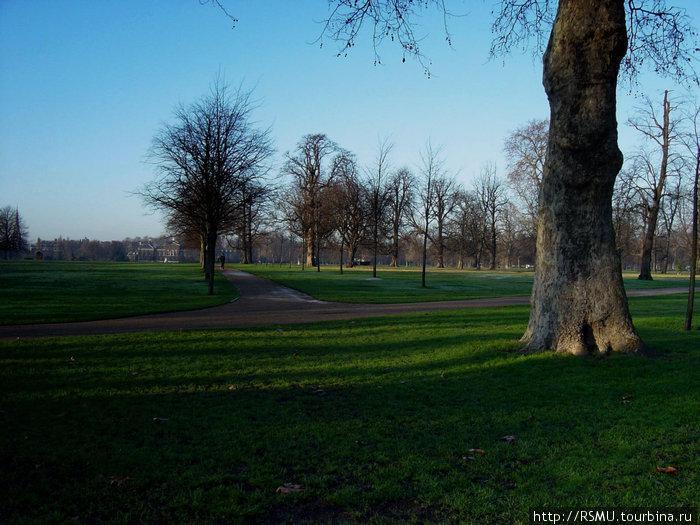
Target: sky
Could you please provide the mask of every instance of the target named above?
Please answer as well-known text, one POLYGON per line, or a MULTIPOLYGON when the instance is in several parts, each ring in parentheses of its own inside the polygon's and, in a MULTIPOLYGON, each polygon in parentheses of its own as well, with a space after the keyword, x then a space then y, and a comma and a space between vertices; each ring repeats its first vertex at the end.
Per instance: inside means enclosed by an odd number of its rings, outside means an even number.
MULTIPOLYGON (((327 38, 318 41, 328 9, 327 0, 221 0, 229 12, 239 20, 235 25, 217 8, 196 0, 0 0, 0 206, 18 207, 33 240, 58 238, 112 240, 165 234, 161 216, 148 210, 135 192, 156 176, 147 155, 152 139, 164 123, 171 122, 176 105, 192 103, 205 94, 219 74, 232 86, 252 91, 258 105, 252 117, 260 128, 269 128, 277 150, 272 176, 278 177, 286 152, 292 152, 304 134, 323 133, 356 155, 361 166, 371 165, 380 141, 387 138, 394 144, 390 165, 417 170, 427 141, 440 148, 446 169, 467 187, 488 164, 495 164, 500 177, 507 173, 502 146, 507 135, 531 120, 548 118, 549 110, 541 79, 541 60, 528 52, 490 60, 491 0, 453 0, 449 9, 459 15, 448 20, 453 46, 446 44, 441 15, 432 11, 421 19, 422 50, 431 60, 430 79, 417 62, 409 58, 403 64, 400 50, 387 44, 378 49, 382 64, 376 65, 370 38, 360 39, 347 57, 337 57, 338 44, 327 38)), ((642 103, 642 93, 618 90, 620 145, 624 153, 634 149, 637 139, 625 122, 642 103)), ((658 99, 661 89, 679 89, 670 81, 646 75, 639 80, 642 92, 658 99)), ((685 8, 700 27, 700 0, 677 0, 671 3, 685 8)))

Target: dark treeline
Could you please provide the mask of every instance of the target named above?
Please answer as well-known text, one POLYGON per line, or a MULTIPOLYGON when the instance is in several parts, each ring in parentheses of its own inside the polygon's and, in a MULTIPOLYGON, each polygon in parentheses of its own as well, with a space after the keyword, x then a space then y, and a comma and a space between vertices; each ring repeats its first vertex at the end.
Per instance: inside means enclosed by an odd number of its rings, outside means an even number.
POLYGON ((39 239, 31 245, 30 250, 24 255, 43 260, 84 261, 181 262, 199 262, 199 251, 196 244, 188 243, 184 240, 171 237, 159 237, 129 238, 119 241, 103 241, 86 239, 74 240, 60 237, 52 240, 39 239))

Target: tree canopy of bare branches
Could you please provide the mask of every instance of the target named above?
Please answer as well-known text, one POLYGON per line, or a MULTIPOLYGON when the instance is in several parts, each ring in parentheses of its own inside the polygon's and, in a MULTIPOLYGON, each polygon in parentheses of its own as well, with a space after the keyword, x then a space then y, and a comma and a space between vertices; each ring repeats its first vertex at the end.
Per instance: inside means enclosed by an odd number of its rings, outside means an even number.
POLYGON ((197 233, 204 256, 204 271, 209 284, 209 294, 213 293, 216 246, 219 234, 232 227, 242 210, 241 190, 245 183, 267 169, 267 163, 273 151, 269 130, 256 128, 251 118, 254 105, 251 93, 240 89, 232 90, 218 78, 212 86, 209 93, 188 106, 181 105, 176 108, 172 123, 164 124, 154 137, 149 156, 158 171, 158 176, 138 192, 149 206, 164 212, 171 227, 176 227, 183 233, 197 233))
POLYGON ((545 163, 549 128, 549 120, 532 120, 525 125, 513 131, 505 140, 504 150, 509 169, 507 176, 512 189, 524 205, 524 213, 529 220, 531 231, 536 232, 538 216, 537 210, 539 193, 541 186, 545 163))
POLYGON ((6 206, 0 209, 0 252, 4 259, 12 258, 22 256, 28 251, 29 247, 27 241, 27 229, 23 219, 20 215, 18 209, 10 206, 6 206))
POLYGON ((330 187, 334 174, 330 160, 333 155, 340 152, 339 146, 324 134, 310 134, 303 137, 299 143, 294 154, 287 153, 283 173, 291 179, 291 184, 286 196, 286 213, 287 221, 304 242, 306 263, 309 266, 317 266, 318 262, 317 254, 319 241, 322 234, 320 209, 323 203, 322 194, 330 187))

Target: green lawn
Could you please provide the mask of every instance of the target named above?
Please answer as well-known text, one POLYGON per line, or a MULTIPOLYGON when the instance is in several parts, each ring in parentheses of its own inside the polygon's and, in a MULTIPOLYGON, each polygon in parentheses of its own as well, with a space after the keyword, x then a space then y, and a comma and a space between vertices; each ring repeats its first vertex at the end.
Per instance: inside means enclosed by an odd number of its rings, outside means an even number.
MULTIPOLYGON (((233 265, 237 268, 275 281, 323 300, 353 303, 395 303, 452 300, 507 296, 528 296, 532 291, 533 271, 503 271, 439 269, 432 268, 427 271, 426 288, 422 288, 420 268, 397 269, 385 267, 378 269, 377 278, 373 278, 371 267, 358 267, 345 270, 341 276, 338 267, 323 267, 321 272, 308 268, 302 271, 300 266, 258 265, 233 265)), ((688 277, 656 276, 654 281, 638 281, 635 274, 624 274, 625 285, 628 290, 688 286, 688 277)))
POLYGON ((528 523, 530 509, 537 506, 697 507, 700 490, 700 331, 683 332, 684 296, 631 299, 634 320, 645 340, 664 354, 658 359, 617 356, 589 359, 545 353, 522 356, 515 351, 527 321, 527 307, 448 312, 293 326, 0 342, 0 486, 2 523, 448 523, 509 524, 528 523), (672 475, 657 471, 657 466, 678 468, 672 475))
POLYGON ((0 324, 16 324, 79 321, 122 317, 141 314, 202 308, 224 303, 237 296, 237 290, 223 277, 218 274, 213 297, 207 294, 207 285, 197 264, 119 263, 100 263, 49 261, 0 261, 0 324))

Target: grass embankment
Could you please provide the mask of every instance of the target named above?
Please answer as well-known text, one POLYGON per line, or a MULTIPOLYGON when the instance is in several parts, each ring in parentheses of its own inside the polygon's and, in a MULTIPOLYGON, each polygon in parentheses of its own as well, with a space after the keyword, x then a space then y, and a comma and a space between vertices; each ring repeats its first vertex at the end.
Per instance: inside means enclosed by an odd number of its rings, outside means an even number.
POLYGON ((222 304, 237 296, 237 291, 224 277, 217 275, 214 296, 207 295, 207 285, 197 264, 122 263, 94 263, 51 261, 0 261, 0 324, 18 324, 81 321, 123 317, 143 314, 202 308, 222 304))
POLYGON ((550 354, 521 355, 515 352, 528 317, 525 307, 450 312, 283 327, 54 339, 0 343, 0 486, 2 523, 354 523, 528 523, 530 509, 536 506, 697 507, 700 490, 700 395, 700 331, 681 332, 685 298, 673 297, 631 299, 634 319, 646 342, 664 352, 661 360, 620 356, 587 359, 550 354), (671 475, 656 470, 669 465, 679 469, 671 475))
MULTIPOLYGON (((314 268, 302 270, 300 266, 260 265, 234 265, 239 269, 270 279, 323 300, 352 303, 392 303, 421 302, 511 296, 528 296, 532 291, 533 271, 505 271, 437 269, 431 268, 427 271, 426 288, 422 288, 420 270, 415 268, 400 269, 384 267, 379 269, 376 278, 372 278, 372 269, 364 266, 348 269, 341 275, 337 266, 322 267, 320 273, 314 268)), ((656 276, 654 281, 638 281, 635 274, 624 274, 625 287, 629 290, 677 287, 688 286, 688 277, 656 276)))

